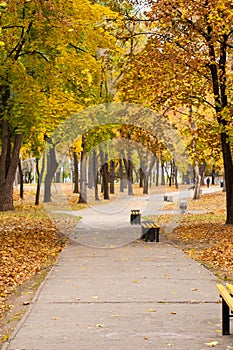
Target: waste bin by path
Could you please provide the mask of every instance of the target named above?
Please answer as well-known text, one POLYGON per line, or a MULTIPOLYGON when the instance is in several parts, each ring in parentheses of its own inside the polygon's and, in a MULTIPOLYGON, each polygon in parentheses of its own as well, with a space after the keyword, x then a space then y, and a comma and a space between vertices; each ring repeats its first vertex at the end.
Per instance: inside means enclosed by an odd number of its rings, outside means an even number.
POLYGON ((134 210, 131 210, 130 221, 131 225, 136 224, 141 224, 141 215, 140 210, 136 209, 132 209, 134 210))

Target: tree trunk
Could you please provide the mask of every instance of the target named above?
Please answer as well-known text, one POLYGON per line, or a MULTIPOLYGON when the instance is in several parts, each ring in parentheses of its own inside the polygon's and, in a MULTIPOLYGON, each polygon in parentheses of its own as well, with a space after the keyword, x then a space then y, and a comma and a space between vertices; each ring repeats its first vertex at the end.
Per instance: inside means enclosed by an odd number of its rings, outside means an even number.
POLYGON ((156 186, 160 185, 159 184, 159 160, 160 159, 156 158, 156 186))
POLYGON ((196 162, 194 170, 195 172, 195 183, 194 194, 193 199, 195 200, 200 199, 200 191, 201 181, 201 177, 199 173, 199 167, 197 162, 196 162))
POLYGON ((120 184, 120 192, 124 192, 124 188, 123 177, 123 167, 122 160, 120 157, 119 162, 119 168, 120 184))
POLYGON ((99 199, 98 190, 98 170, 97 157, 96 150, 93 150, 93 171, 94 183, 95 199, 97 201, 101 200, 99 199))
POLYGON ((172 183, 172 175, 171 177, 168 173, 167 175, 168 179, 169 187, 171 187, 172 183))
POLYGON ((23 134, 16 135, 14 139, 14 145, 11 153, 11 138, 9 126, 8 122, 6 120, 2 120, 2 151, 0 157, 0 211, 14 210, 13 199, 13 188, 16 172, 18 166, 19 160, 19 154, 23 138, 23 134))
POLYGON ((21 160, 19 159, 18 167, 19 171, 20 187, 20 198, 23 199, 24 190, 23 186, 24 184, 23 177, 23 173, 21 164, 21 160))
MULTIPOLYGON (((133 195, 133 171, 132 162, 130 158, 128 160, 128 169, 127 173, 128 187, 128 195, 133 195)), ((131 156, 131 155, 132 154, 128 155, 131 156)))
POLYGON ((83 151, 81 151, 81 156, 80 179, 80 194, 78 203, 87 203, 87 189, 86 172, 86 153, 83 149, 83 151))
POLYGON ((39 170, 39 160, 40 159, 36 158, 36 167, 37 181, 37 185, 35 201, 35 205, 39 205, 39 201, 41 185, 44 171, 45 165, 45 157, 43 154, 42 163, 41 173, 39 170))
POLYGON ((115 173, 115 164, 114 160, 111 160, 110 163, 110 194, 114 194, 114 189, 115 173))
MULTIPOLYGON (((155 163, 155 158, 152 154, 152 158, 149 165, 148 165, 148 169, 146 169, 146 164, 141 163, 142 165, 142 169, 144 169, 143 174, 144 172, 143 181, 143 194, 148 194, 149 192, 149 179, 151 175, 151 173, 155 163)), ((146 162, 148 163, 148 157, 146 157, 146 162)))
POLYGON ((44 202, 47 203, 47 202, 51 202, 51 184, 58 166, 58 163, 56 159, 55 146, 53 143, 51 138, 47 138, 46 140, 49 144, 50 146, 49 151, 47 157, 47 172, 45 177, 44 192, 44 202))
POLYGON ((175 187, 177 190, 179 186, 178 185, 178 168, 175 164, 174 173, 175 183, 175 187))
POLYGON ((107 159, 108 157, 107 152, 104 157, 102 159, 104 163, 102 166, 103 188, 103 192, 104 198, 105 200, 109 200, 109 175, 107 159))
POLYGON ((85 147, 85 137, 83 134, 82 139, 82 148, 81 155, 80 174, 80 194, 78 203, 87 203, 87 188, 86 169, 87 157, 85 147))
MULTIPOLYGON (((228 102, 226 81, 227 59, 227 49, 228 45, 227 43, 229 39, 228 35, 224 34, 221 41, 219 48, 219 73, 218 70, 216 62, 215 64, 216 55, 215 48, 211 39, 211 36, 208 37, 209 53, 211 59, 211 63, 209 66, 212 78, 213 95, 215 100, 215 108, 218 122, 222 130, 221 135, 221 141, 223 158, 225 178, 226 190, 226 207, 227 211, 226 216, 226 224, 233 225, 233 168, 231 150, 231 145, 229 141, 229 135, 225 133, 226 127, 230 126, 229 122, 226 120, 222 114, 223 110, 228 106, 228 102)), ((211 34, 211 27, 209 27, 209 31, 211 34)))
POLYGON ((161 165, 161 185, 164 186, 165 186, 165 174, 164 167, 164 163, 162 160, 161 165))
POLYGON ((129 145, 127 152, 127 158, 129 159, 126 159, 124 155, 124 151, 122 150, 124 164, 125 166, 127 176, 128 188, 128 194, 129 196, 133 195, 133 169, 131 157, 131 150, 129 145))
POLYGON ((91 189, 94 187, 94 182, 93 167, 93 153, 91 152, 89 152, 89 156, 88 169, 88 188, 91 189))
POLYGON ((78 161, 78 157, 76 152, 74 151, 73 155, 74 163, 74 188, 73 193, 79 193, 79 178, 78 161))
POLYGON ((147 175, 145 174, 144 173, 143 188, 143 194, 148 194, 149 190, 149 179, 147 175))
POLYGON ((142 169, 142 162, 140 158, 140 162, 139 175, 139 187, 142 188, 143 188, 144 173, 142 169))
POLYGON ((1 183, 0 190, 0 211, 5 211, 14 210, 13 201, 13 184, 12 184, 9 182, 2 184, 1 183))
POLYGON ((228 141, 228 136, 224 133, 222 133, 221 136, 222 150, 223 154, 224 168, 225 179, 226 193, 226 203, 227 211, 226 216, 227 214, 226 220, 226 224, 229 225, 233 225, 233 170, 232 157, 231 153, 230 144, 228 141))
POLYGON ((205 184, 204 181, 206 169, 206 163, 204 163, 200 165, 200 169, 201 181, 201 185, 204 185, 205 184))
POLYGON ((212 181, 211 184, 214 185, 215 185, 215 165, 213 165, 212 168, 212 173, 211 177, 212 181))

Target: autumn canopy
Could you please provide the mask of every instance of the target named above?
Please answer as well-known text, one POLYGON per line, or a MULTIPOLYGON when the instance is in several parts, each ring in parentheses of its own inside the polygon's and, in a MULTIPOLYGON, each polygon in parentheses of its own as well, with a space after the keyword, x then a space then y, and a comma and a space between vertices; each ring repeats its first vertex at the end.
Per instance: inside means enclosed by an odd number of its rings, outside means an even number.
MULTIPOLYGON (((144 144, 144 150, 138 153, 115 148, 117 154, 112 155, 109 149, 98 149, 98 155, 92 154, 92 168, 100 168, 106 185, 115 177, 115 165, 119 166, 117 171, 120 178, 125 171, 128 182, 134 181, 134 173, 140 177, 142 165, 146 168, 141 179, 146 187, 154 165, 158 163, 157 169, 166 169, 170 184, 177 184, 178 171, 183 174, 182 179, 194 170, 195 196, 199 198, 202 175, 208 173, 214 177, 217 171, 225 181, 227 214, 225 223, 233 225, 232 111, 233 68, 233 10, 231 0, 202 0, 198 1, 167 0, 147 1, 133 0, 123 1, 111 0, 99 1, 77 0, 61 1, 14 0, 0 2, 0 89, 1 93, 0 106, 1 151, 0 160, 0 211, 13 210, 13 188, 16 172, 21 159, 33 157, 37 165, 36 181, 45 181, 45 201, 51 201, 50 187, 58 168, 56 157, 57 148, 65 146, 54 142, 54 132, 66 120, 90 107, 118 103, 134 105, 151 110, 166 120, 184 142, 192 163, 192 170, 177 162, 172 150, 167 148, 163 140, 158 140, 150 118, 146 113, 141 116, 145 126, 141 129, 133 128, 125 123, 123 117, 117 126, 114 121, 92 133, 85 117, 79 124, 84 127, 80 138, 70 149, 68 156, 84 163, 87 154, 101 139, 100 135, 109 135, 103 138, 126 138, 144 144), (154 159, 148 159, 146 150, 153 153, 154 159), (148 138, 144 130, 149 130, 154 137, 148 138), (43 176, 43 169, 47 165, 47 174, 43 176), (133 167, 133 162, 140 165, 133 167)), ((80 202, 85 202, 86 164, 82 168, 79 181, 81 188, 80 202)), ((108 187, 105 187, 105 197, 108 198, 108 187)), ((96 179, 92 185, 97 190, 96 179)))

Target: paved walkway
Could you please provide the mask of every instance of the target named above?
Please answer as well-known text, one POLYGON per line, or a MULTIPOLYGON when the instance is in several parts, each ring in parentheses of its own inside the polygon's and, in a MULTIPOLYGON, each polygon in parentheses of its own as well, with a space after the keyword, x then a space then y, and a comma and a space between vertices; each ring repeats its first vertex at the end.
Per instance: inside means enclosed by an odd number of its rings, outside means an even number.
MULTIPOLYGON (((205 350, 214 345, 219 350, 233 350, 233 336, 221 336, 221 308, 216 287, 216 279, 209 271, 192 260, 161 235, 160 242, 144 242, 139 239, 141 231, 139 225, 129 225, 129 204, 124 205, 119 201, 106 207, 89 208, 82 211, 83 218, 75 231, 70 237, 70 242, 61 254, 55 265, 38 291, 28 311, 7 343, 3 346, 2 350, 145 350, 143 349, 164 350, 171 348, 177 350, 205 350)), ((159 202, 157 196, 155 201, 144 197, 143 203, 136 197, 132 205, 142 210, 144 208, 154 209, 159 202), (150 206, 145 202, 151 201, 150 206)))
POLYGON ((37 293, 29 310, 12 336, 9 343, 5 344, 2 349, 21 350, 138 350, 150 349, 163 350, 170 348, 178 350, 195 350, 208 349, 211 345, 216 345, 216 349, 222 350, 233 349, 233 336, 222 337, 221 333, 220 314, 221 307, 218 303, 218 295, 215 288, 216 278, 209 272, 171 244, 165 238, 161 237, 161 242, 157 243, 153 242, 146 243, 139 240, 130 244, 112 249, 96 248, 78 245, 73 242, 64 249, 57 262, 37 293))

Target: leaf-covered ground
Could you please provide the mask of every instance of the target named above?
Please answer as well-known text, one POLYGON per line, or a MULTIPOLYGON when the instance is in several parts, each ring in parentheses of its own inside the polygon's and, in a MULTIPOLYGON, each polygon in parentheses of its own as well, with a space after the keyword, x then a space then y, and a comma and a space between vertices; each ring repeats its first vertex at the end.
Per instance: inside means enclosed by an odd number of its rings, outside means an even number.
POLYGON ((184 214, 180 226, 167 236, 186 252, 194 259, 199 261, 205 265, 220 278, 233 279, 233 226, 225 225, 225 219, 226 215, 225 206, 225 193, 221 192, 202 195, 200 200, 191 200, 189 203, 188 210, 208 210, 208 212, 201 214, 184 214))
POLYGON ((5 302, 7 298, 12 292, 16 286, 21 284, 43 269, 52 264, 62 247, 62 243, 57 234, 56 230, 48 219, 40 219, 22 216, 15 216, 8 214, 2 214, 0 217, 0 244, 1 248, 0 257, 1 262, 0 267, 0 274, 1 278, 0 283, 0 317, 2 312, 7 307, 5 302))

